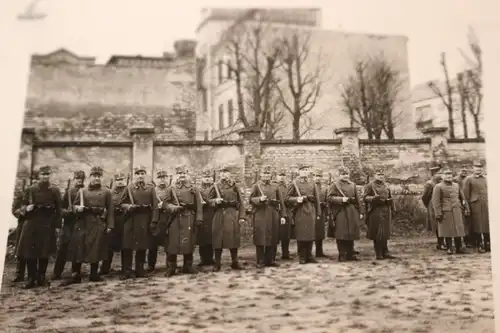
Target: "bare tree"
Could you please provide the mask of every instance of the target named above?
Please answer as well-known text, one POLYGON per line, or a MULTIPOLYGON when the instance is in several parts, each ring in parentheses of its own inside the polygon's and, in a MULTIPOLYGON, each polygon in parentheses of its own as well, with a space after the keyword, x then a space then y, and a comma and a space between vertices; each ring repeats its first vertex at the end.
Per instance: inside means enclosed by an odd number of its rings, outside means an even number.
POLYGON ((356 60, 354 63, 354 73, 347 78, 345 82, 341 86, 341 107, 344 112, 348 114, 351 126, 357 124, 367 131, 368 139, 380 139, 384 133, 390 140, 395 138, 395 129, 401 120, 402 112, 397 110, 397 105, 400 100, 400 95, 403 85, 403 81, 399 72, 382 56, 372 58, 368 58, 364 60, 356 60))
POLYGON ((433 91, 435 95, 441 99, 443 104, 446 108, 448 113, 448 122, 449 132, 450 138, 455 138, 454 114, 453 95, 455 90, 451 81, 446 60, 446 54, 441 52, 441 58, 440 62, 445 78, 444 85, 444 89, 441 89, 436 82, 430 80, 427 84, 429 88, 433 91))
POLYGON ((265 138, 274 138, 283 118, 277 110, 275 91, 275 72, 279 64, 278 60, 280 49, 274 40, 271 26, 263 19, 256 17, 254 21, 240 24, 225 41, 226 51, 231 61, 229 68, 236 87, 238 123, 245 128, 253 128, 263 132, 265 138))
POLYGON ((462 124, 463 128, 464 138, 468 138, 468 123, 466 113, 467 115, 468 103, 468 93, 467 80, 462 73, 457 73, 457 88, 460 99, 460 112, 462 124))
POLYGON ((280 41, 281 50, 280 57, 280 73, 284 79, 277 83, 276 86, 282 104, 292 117, 292 139, 298 140, 320 128, 315 127, 309 114, 315 106, 321 93, 323 80, 322 75, 324 75, 326 69, 321 58, 321 51, 319 51, 318 56, 313 59, 311 51, 311 32, 301 32, 288 29, 283 35, 280 41))
POLYGON ((482 51, 478 38, 473 28, 469 26, 468 41, 469 47, 472 54, 472 58, 466 55, 466 53, 462 51, 461 52, 471 68, 465 72, 466 76, 466 86, 467 90, 466 99, 468 106, 468 110, 473 118, 476 137, 478 138, 482 137, 480 126, 480 118, 482 110, 483 88, 482 76, 483 72, 482 51))

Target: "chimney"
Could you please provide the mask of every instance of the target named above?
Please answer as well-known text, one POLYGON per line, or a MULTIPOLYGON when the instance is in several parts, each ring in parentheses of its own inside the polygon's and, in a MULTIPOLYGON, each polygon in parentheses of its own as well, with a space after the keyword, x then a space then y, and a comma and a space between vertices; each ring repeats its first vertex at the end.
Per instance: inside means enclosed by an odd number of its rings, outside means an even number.
POLYGON ((163 58, 164 58, 169 61, 171 61, 175 59, 175 53, 171 52, 163 52, 163 58))
POLYGON ((197 42, 194 40, 190 40, 185 39, 181 40, 178 40, 174 42, 174 47, 177 58, 191 58, 195 57, 195 53, 196 47, 197 42))

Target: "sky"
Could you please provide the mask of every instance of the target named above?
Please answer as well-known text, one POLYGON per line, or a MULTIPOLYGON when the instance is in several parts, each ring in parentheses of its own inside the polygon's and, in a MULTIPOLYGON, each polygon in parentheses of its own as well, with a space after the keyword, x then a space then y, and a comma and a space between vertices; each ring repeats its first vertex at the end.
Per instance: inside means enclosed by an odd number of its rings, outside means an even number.
MULTIPOLYGON (((46 13, 47 17, 42 21, 20 23, 32 51, 38 53, 48 53, 60 47, 64 47, 80 55, 95 56, 98 63, 106 62, 112 54, 118 54, 159 56, 165 51, 171 51, 174 39, 195 38, 195 29, 199 20, 201 7, 234 7, 235 1, 212 1, 186 0, 177 8, 168 5, 169 0, 39 0, 37 4, 38 10, 46 13)), ((458 49, 467 50, 467 32, 469 26, 483 25, 495 19, 492 1, 484 0, 421 0, 417 1, 385 0, 313 1, 273 0, 273 7, 288 6, 321 7, 323 14, 322 20, 324 29, 340 29, 353 32, 360 32, 405 35, 409 38, 408 49, 410 80, 412 85, 442 77, 442 73, 439 62, 441 52, 446 52, 451 72, 455 72, 463 68, 465 62, 458 49)), ((238 6, 269 6, 269 1, 255 0, 250 2, 246 0, 238 0, 238 6)), ((29 0, 18 0, 17 6, 22 10, 29 0)))

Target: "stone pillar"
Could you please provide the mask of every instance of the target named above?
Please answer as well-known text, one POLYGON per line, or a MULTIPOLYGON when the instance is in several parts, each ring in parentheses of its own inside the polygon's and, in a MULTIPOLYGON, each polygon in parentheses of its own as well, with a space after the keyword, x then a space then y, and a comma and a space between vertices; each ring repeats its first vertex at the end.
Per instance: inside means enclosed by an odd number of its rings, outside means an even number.
MULTIPOLYGON (((135 126, 130 129, 130 134, 132 138, 133 146, 132 157, 133 159, 132 164, 132 168, 141 165, 145 166, 147 171, 148 176, 152 176, 153 172, 154 146, 154 126, 141 125, 139 126, 135 126)), ((133 175, 133 169, 132 172, 133 175)))
POLYGON ((244 129, 238 132, 243 143, 243 152, 244 158, 243 173, 245 185, 248 188, 253 184, 255 175, 255 171, 259 169, 261 165, 261 147, 260 143, 261 139, 260 135, 260 131, 253 129, 244 129))
POLYGON ((15 185, 16 189, 20 188, 22 185, 24 179, 28 185, 33 170, 34 162, 34 151, 35 131, 35 127, 23 127, 22 132, 21 141, 19 153, 18 166, 16 176, 16 180, 15 185))
POLYGON ((363 183, 364 176, 362 173, 360 158, 359 139, 359 135, 360 129, 353 127, 345 127, 333 130, 336 136, 341 138, 342 165, 348 167, 351 172, 351 178, 354 182, 359 183, 363 183))
POLYGON ((433 127, 431 128, 427 128, 422 130, 423 136, 430 138, 431 142, 430 146, 431 160, 440 163, 446 163, 448 156, 447 151, 447 147, 448 139, 447 141, 448 127, 433 127))

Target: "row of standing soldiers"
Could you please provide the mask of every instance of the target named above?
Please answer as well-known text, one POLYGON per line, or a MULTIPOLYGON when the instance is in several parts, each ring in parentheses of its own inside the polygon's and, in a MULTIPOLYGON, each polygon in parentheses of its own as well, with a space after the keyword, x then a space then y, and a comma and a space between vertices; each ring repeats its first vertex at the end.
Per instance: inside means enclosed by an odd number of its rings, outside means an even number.
POLYGON ((177 274, 177 255, 183 255, 183 266, 179 269, 185 273, 195 273, 193 258, 195 246, 199 246, 200 266, 213 265, 213 271, 221 270, 222 249, 228 249, 231 256, 231 269, 242 270, 238 260, 238 249, 240 245, 240 225, 249 217, 253 230, 253 241, 256 247, 257 267, 276 266, 277 248, 281 242, 281 260, 290 260, 289 240, 296 239, 299 260, 301 264, 318 262, 315 257, 327 257, 323 251, 323 241, 326 236, 336 238, 339 261, 358 261, 353 243, 360 238, 360 221, 364 219, 367 226, 367 237, 373 241, 376 259, 393 259, 387 245, 391 234, 392 215, 395 211, 394 202, 382 169, 375 170, 375 179, 365 186, 360 199, 355 184, 349 178, 349 170, 343 166, 338 169, 338 179, 324 187, 322 170, 315 170, 313 183, 309 181, 310 167, 302 164, 299 168, 298 178, 287 184, 286 180, 287 172, 283 169, 278 172, 276 180, 272 181, 273 168, 265 166, 261 169, 260 178, 252 187, 249 198, 251 212, 245 212, 242 190, 232 179, 229 167, 219 168, 220 181, 215 182, 212 171, 203 172, 200 187, 191 182, 187 169, 183 166, 176 167, 176 182, 168 184, 168 174, 162 170, 157 171, 155 184, 145 183, 146 168, 139 166, 134 169, 134 181, 129 185, 124 174, 116 173, 111 189, 102 184, 103 169, 97 166, 90 170, 88 187, 83 186, 87 175, 82 171, 75 172, 73 186, 67 189, 61 199, 60 190, 50 182, 51 168, 46 166, 39 169, 37 182, 22 192, 14 202, 13 213, 19 219, 17 248, 18 266, 16 281, 24 280, 24 266, 28 268, 28 281, 25 288, 47 284, 45 277, 49 256, 57 251, 52 280, 60 279, 66 262, 71 262, 72 278, 62 283, 67 284, 82 282, 82 263, 90 263, 89 281, 102 281, 102 276, 109 273, 114 254, 121 251, 121 279, 144 276, 155 269, 159 245, 163 246, 167 255, 167 277, 177 274), (56 235, 60 246, 55 246, 56 235), (316 256, 312 253, 314 244, 316 256))
POLYGON ((454 178, 451 170, 437 163, 430 167, 432 177, 425 185, 422 195, 422 200, 428 211, 427 222, 428 229, 435 232, 437 240, 437 249, 445 251, 449 254, 466 252, 465 247, 471 247, 482 253, 491 252, 488 205, 487 186, 487 181, 483 173, 483 164, 476 160, 473 164, 473 173, 469 176, 468 166, 463 166, 458 176, 454 178))

